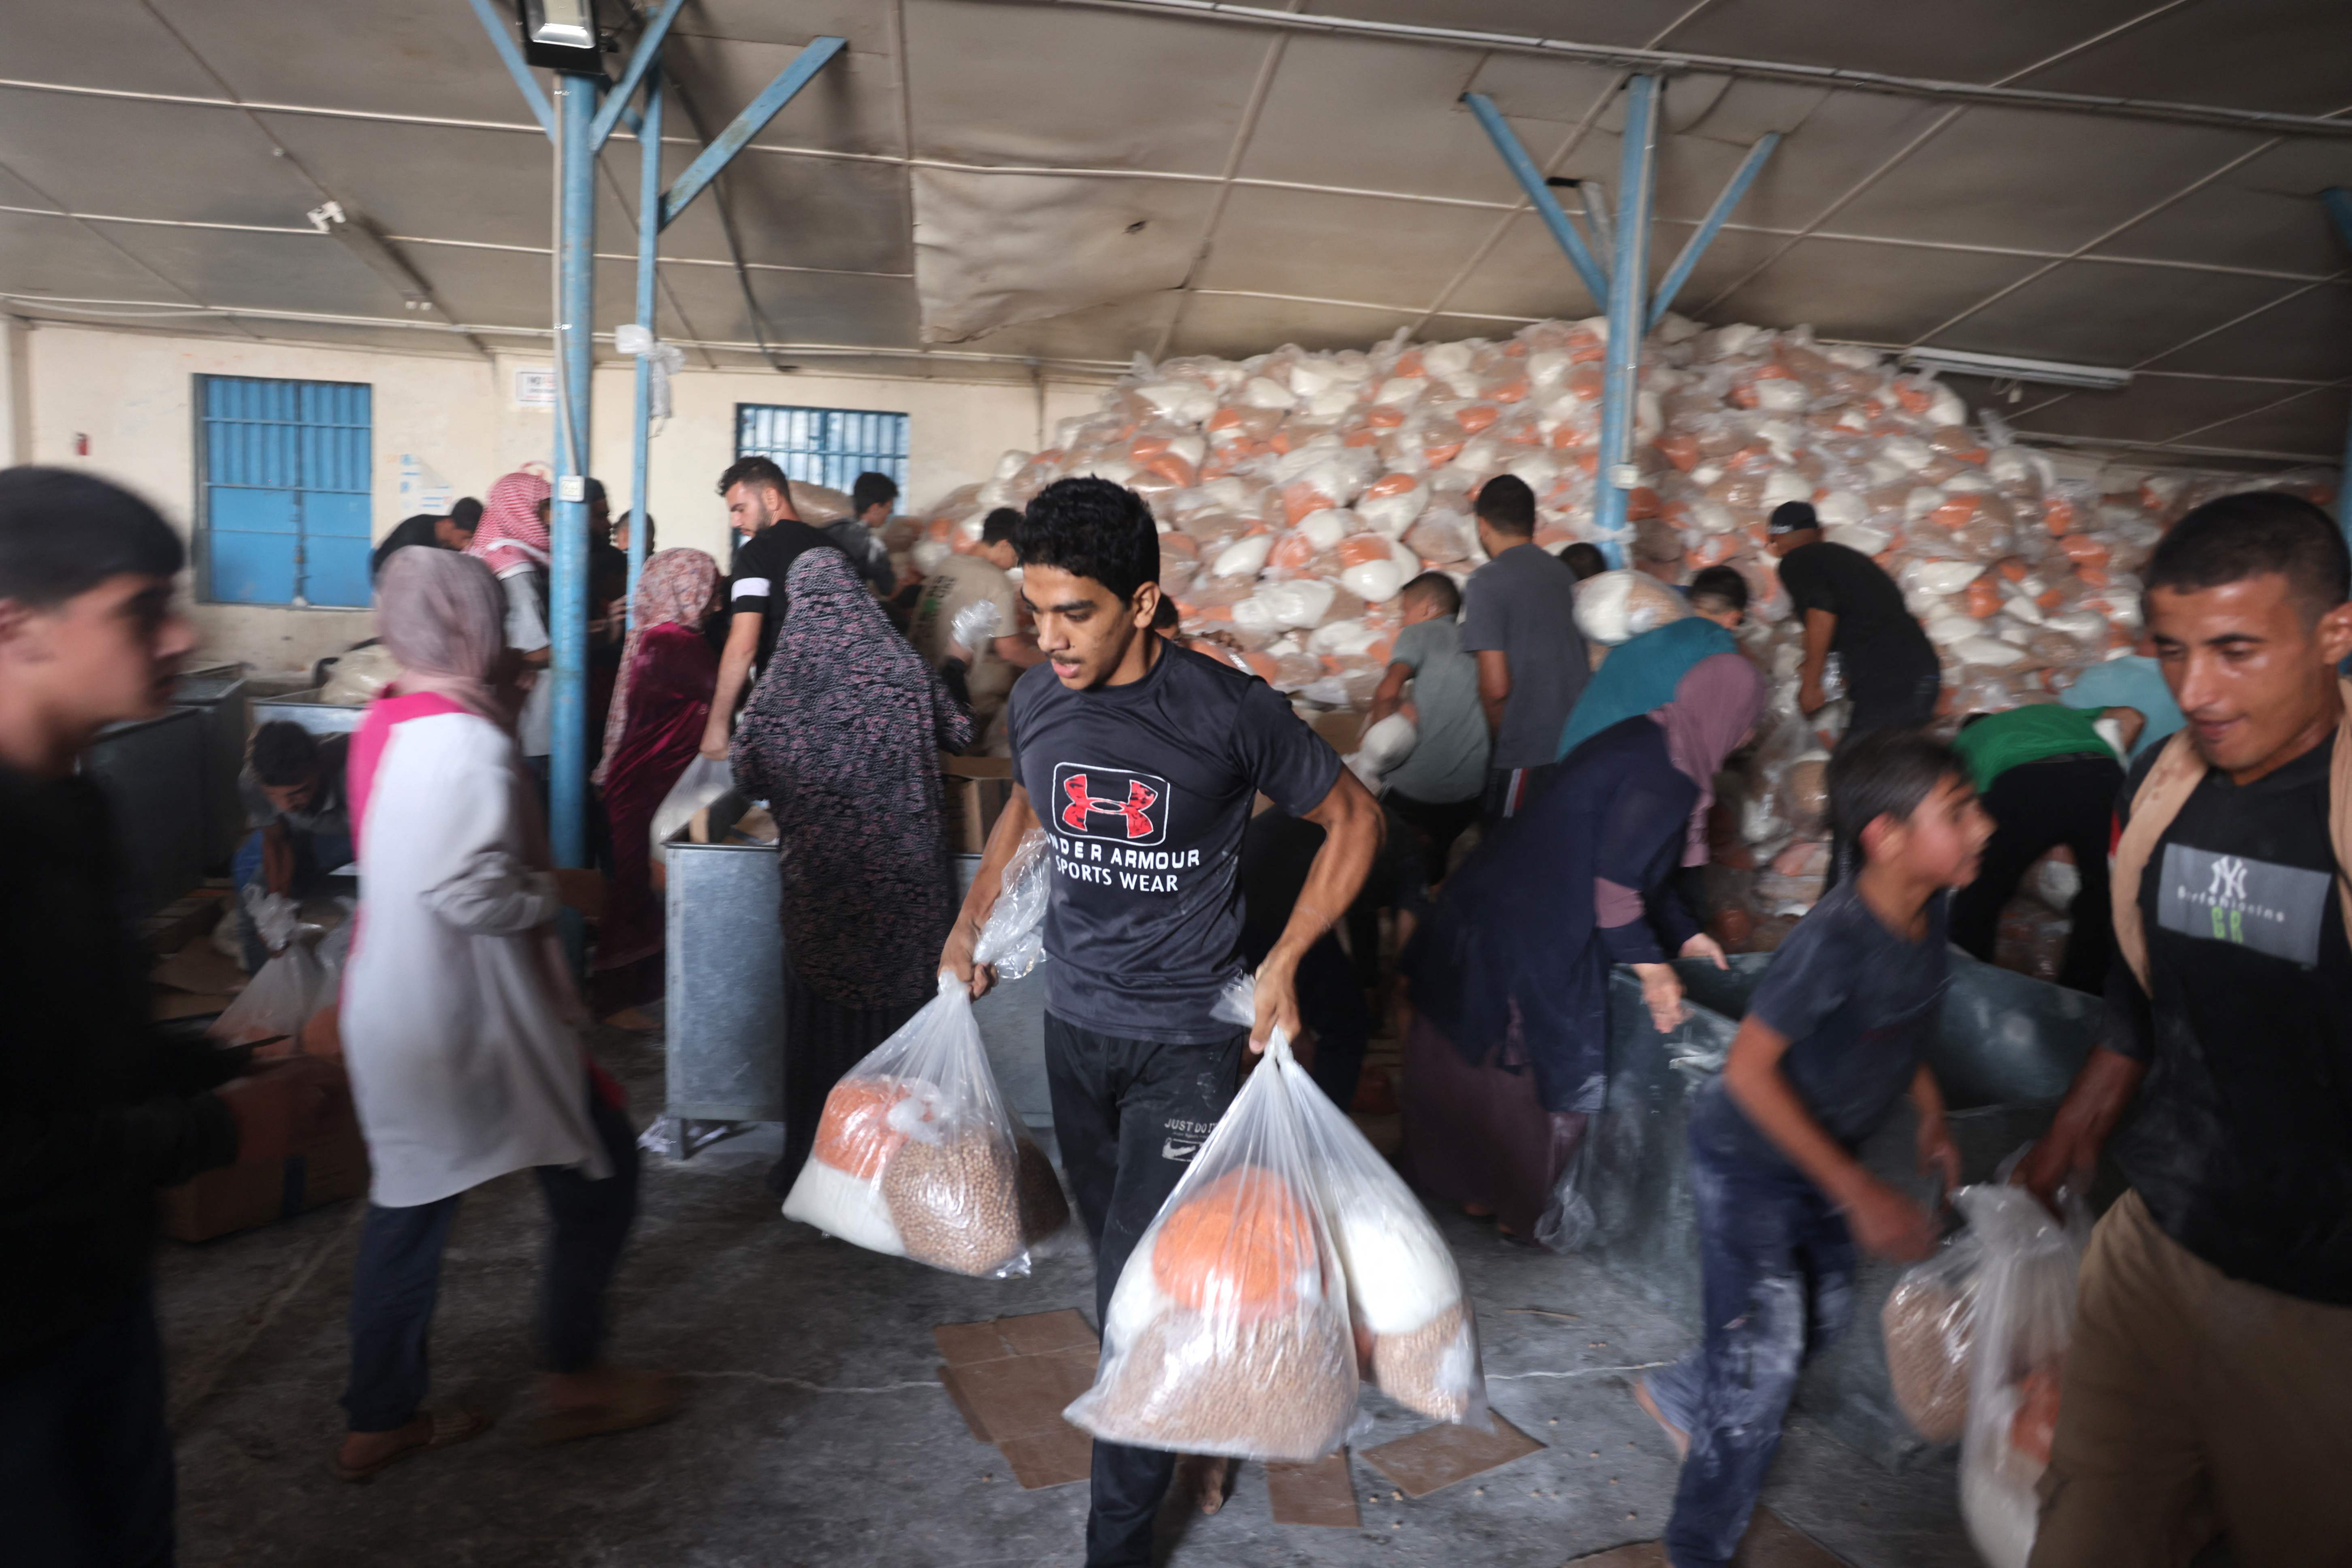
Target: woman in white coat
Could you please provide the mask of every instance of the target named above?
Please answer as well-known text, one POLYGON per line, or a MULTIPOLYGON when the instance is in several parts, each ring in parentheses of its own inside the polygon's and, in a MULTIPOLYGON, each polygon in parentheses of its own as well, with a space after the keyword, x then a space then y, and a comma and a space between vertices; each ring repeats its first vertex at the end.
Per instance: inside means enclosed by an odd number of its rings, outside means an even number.
POLYGON ((348 1435, 335 1460, 339 1474, 359 1480, 404 1458, 478 1436, 489 1418, 468 1409, 425 1411, 426 1347, 444 1247, 463 1193, 510 1171, 535 1167, 555 1226, 541 1280, 542 1437, 558 1438, 643 1425, 671 1414, 676 1397, 666 1377, 598 1366, 605 1293, 635 1211, 637 1152, 619 1088, 592 1066, 579 1038, 583 1016, 554 932, 560 905, 593 902, 593 874, 551 871, 543 827, 497 685, 508 664, 501 589, 481 562, 452 552, 408 550, 391 558, 378 584, 378 627, 402 674, 368 711, 352 744, 349 788, 362 878, 359 924, 341 995, 341 1033, 373 1168, 371 1199, 354 1270, 348 1435))

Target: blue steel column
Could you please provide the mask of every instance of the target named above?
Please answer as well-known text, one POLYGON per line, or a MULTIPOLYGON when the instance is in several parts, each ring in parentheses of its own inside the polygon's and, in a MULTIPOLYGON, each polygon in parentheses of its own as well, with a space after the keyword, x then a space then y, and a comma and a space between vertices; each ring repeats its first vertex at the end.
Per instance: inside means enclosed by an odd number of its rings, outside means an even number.
MULTIPOLYGON (((2323 200, 2346 246, 2352 248, 2352 192, 2341 187, 2331 187, 2324 192, 2323 200)), ((2348 536, 2352 536, 2352 430, 2347 430, 2346 447, 2337 489, 2337 518, 2348 536)))
POLYGON ((558 77, 557 139, 559 192, 557 366, 559 383, 550 611, 552 658, 551 835, 558 865, 579 868, 586 863, 585 802, 588 510, 584 498, 591 400, 595 152, 592 131, 601 80, 565 73, 558 77))
MULTIPOLYGON (((657 255, 661 227, 661 130, 663 115, 663 87, 657 60, 652 62, 639 140, 641 152, 640 186, 637 207, 636 323, 649 332, 655 328, 657 255)), ((647 550, 648 489, 652 359, 642 355, 635 364, 633 434, 632 525, 628 548, 628 617, 634 626, 635 588, 647 550)))
POLYGON ((1657 78, 1636 75, 1626 89, 1626 110, 1614 233, 1614 254, 1609 274, 1607 358, 1593 524, 1611 567, 1623 567, 1628 493, 1633 485, 1631 452, 1644 327, 1643 304, 1654 171, 1657 78))

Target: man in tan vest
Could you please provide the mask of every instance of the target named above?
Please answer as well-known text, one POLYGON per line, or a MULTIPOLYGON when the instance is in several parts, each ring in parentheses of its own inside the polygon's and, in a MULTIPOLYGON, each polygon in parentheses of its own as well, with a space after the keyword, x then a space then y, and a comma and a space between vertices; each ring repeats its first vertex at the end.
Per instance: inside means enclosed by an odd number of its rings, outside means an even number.
POLYGON ((2112 901, 2119 957, 2106 984, 2111 1023, 2019 1177, 2044 1197, 2070 1180, 2079 1192, 2110 1132, 2131 1189, 2099 1222, 2084 1258, 2033 1568, 2132 1568, 2185 1563, 2205 1538, 2224 1531, 2243 1567, 2352 1563, 2352 970, 2346 851, 2352 839, 2352 714, 2336 668, 2352 649, 2352 566, 2336 524, 2310 503, 2278 493, 2244 493, 2197 508, 2160 542, 2147 572, 2146 621, 2187 726, 2133 768, 2119 805, 2112 901))

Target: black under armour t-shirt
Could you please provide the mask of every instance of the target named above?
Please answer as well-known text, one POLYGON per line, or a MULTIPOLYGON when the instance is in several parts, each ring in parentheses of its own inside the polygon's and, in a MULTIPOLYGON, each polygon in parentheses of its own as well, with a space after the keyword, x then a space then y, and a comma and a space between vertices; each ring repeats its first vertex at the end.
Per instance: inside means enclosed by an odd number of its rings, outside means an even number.
POLYGON ((1243 901, 1238 875, 1241 845, 1257 792, 1295 816, 1315 808, 1331 789, 1341 765, 1337 755, 1263 679, 1163 641, 1151 670, 1129 685, 1070 691, 1045 663, 1028 669, 1015 684, 1006 710, 1013 773, 1054 843, 1055 873, 1044 929, 1049 1008, 1070 1024, 1116 1037, 1184 1045, 1227 1039, 1234 1026, 1211 1016, 1223 989, 1239 973, 1243 901))
MULTIPOLYGON (((2352 972, 2328 821, 2333 739, 2242 787, 2214 769, 2192 791, 2150 855, 2138 890, 2154 995, 2145 993, 2120 954, 2109 973, 2110 1047, 2149 1063, 2129 1121, 2115 1140, 2116 1159, 2165 1234, 2227 1275, 2309 1300, 2352 1307, 2352 972)), ((2121 823, 2161 747, 2136 764, 2118 806, 2121 823)))

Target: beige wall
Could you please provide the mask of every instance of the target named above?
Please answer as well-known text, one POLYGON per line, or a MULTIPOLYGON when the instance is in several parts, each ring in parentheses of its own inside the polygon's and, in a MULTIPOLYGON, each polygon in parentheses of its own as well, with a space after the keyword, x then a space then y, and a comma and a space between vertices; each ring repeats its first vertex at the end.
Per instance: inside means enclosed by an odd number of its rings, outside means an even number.
MULTIPOLYGON (((0 432, 14 412, 26 432, 16 459, 87 467, 139 490, 184 530, 194 509, 193 377, 205 374, 362 382, 373 385, 373 530, 380 538, 405 515, 399 487, 403 455, 415 456, 461 494, 481 495, 493 479, 529 461, 551 461, 552 415, 513 403, 514 370, 551 363, 545 353, 463 359, 41 325, 1 340, 0 380, 21 396, 0 395, 0 432)), ((1031 386, 688 369, 674 382, 675 415, 651 442, 650 505, 663 545, 696 545, 725 559, 727 526, 712 482, 732 458, 735 404, 753 402, 900 411, 911 416, 908 505, 919 510, 959 485, 985 478, 1005 449, 1037 445, 1041 400, 1031 386)), ((368 612, 195 605, 205 660, 241 659, 261 669, 299 669, 371 634, 368 612)), ((632 367, 615 364, 595 374, 591 469, 607 483, 616 512, 631 506, 632 367)), ((1096 404, 1099 388, 1051 383, 1044 395, 1044 427, 1096 404)))

